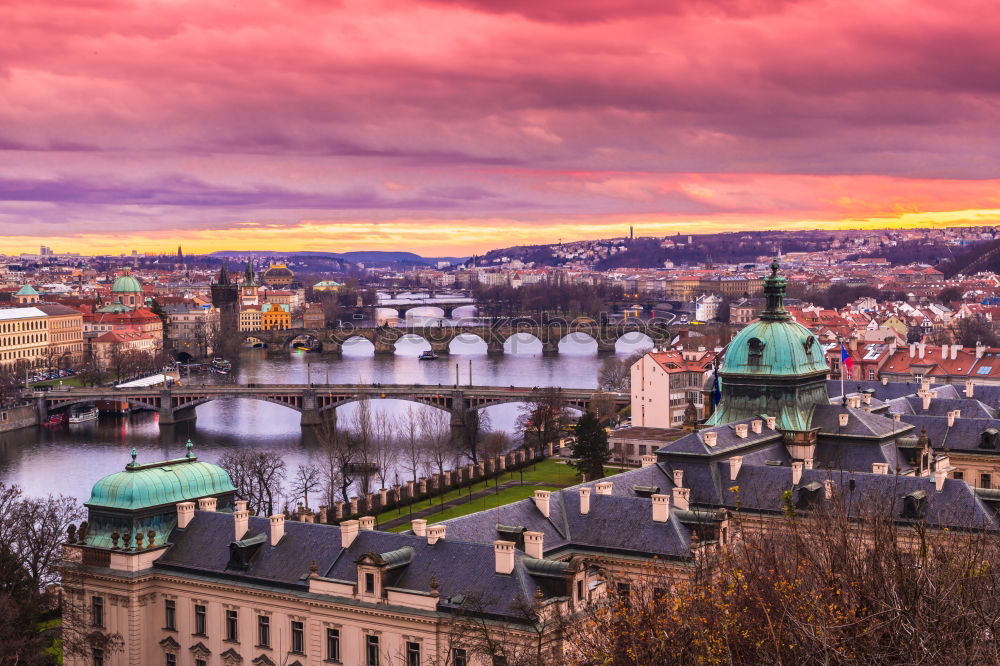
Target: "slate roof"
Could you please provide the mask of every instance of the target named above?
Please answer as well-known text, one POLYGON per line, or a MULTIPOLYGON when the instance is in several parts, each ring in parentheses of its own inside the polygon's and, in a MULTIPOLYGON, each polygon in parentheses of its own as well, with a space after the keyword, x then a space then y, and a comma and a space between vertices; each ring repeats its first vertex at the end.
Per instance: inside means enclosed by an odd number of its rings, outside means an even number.
POLYGON ((942 448, 972 452, 988 455, 995 455, 1000 454, 1000 449, 979 448, 982 432, 989 428, 1000 430, 1000 419, 974 418, 961 417, 955 420, 952 426, 948 426, 946 418, 937 416, 917 415, 902 415, 902 420, 915 426, 914 433, 918 432, 921 428, 925 428, 930 445, 935 449, 942 448))
POLYGON ((922 398, 914 396, 907 396, 889 401, 889 410, 893 413, 931 415, 945 417, 949 411, 960 410, 962 418, 991 418, 995 417, 995 411, 975 398, 943 398, 940 396, 932 399, 928 409, 924 410, 922 398))
POLYGON ((761 433, 755 433, 749 425, 756 419, 744 419, 723 425, 714 426, 690 433, 658 449, 655 453, 675 454, 715 455, 725 453, 734 453, 737 449, 750 448, 783 437, 779 431, 768 428, 765 420, 761 433), (717 444, 713 447, 709 447, 703 439, 706 432, 717 432, 717 444), (747 438, 740 438, 736 433, 735 424, 746 424, 748 428, 747 438))
POLYGON ((844 437, 887 438, 904 434, 913 429, 910 425, 902 423, 897 423, 891 418, 878 414, 868 412, 861 408, 846 407, 842 405, 829 404, 831 405, 816 405, 812 412, 811 427, 820 429, 820 435, 832 435, 844 437), (839 422, 839 415, 847 412, 849 416, 847 426, 841 426, 839 422))
MULTIPOLYGON (((920 388, 920 384, 916 382, 890 382, 884 385, 879 381, 844 381, 844 389, 849 395, 868 390, 872 391, 873 398, 883 402, 904 396, 915 395, 920 388)), ((932 389, 938 391, 939 398, 957 398, 962 397, 961 391, 953 385, 945 384, 933 384, 932 389)), ((827 380, 827 392, 831 399, 842 396, 840 380, 827 380)))

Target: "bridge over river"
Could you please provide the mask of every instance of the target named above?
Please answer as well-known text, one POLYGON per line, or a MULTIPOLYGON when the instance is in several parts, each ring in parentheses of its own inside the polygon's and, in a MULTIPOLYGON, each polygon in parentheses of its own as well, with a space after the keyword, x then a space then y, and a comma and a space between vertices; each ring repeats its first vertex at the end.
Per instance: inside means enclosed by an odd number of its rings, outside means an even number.
MULTIPOLYGON (((40 423, 48 418, 50 411, 98 401, 126 402, 133 408, 157 411, 160 426, 196 419, 195 407, 213 400, 241 398, 272 402, 300 412, 302 426, 314 426, 325 422, 336 423, 336 408, 347 403, 370 399, 392 399, 409 401, 434 407, 451 413, 452 438, 465 438, 468 426, 478 410, 493 405, 516 402, 529 402, 539 397, 540 387, 462 386, 379 384, 246 384, 242 385, 208 385, 128 388, 98 387, 26 392, 35 402, 40 423)), ((629 403, 629 394, 610 393, 594 389, 563 388, 560 393, 566 406, 586 411, 598 399, 613 401, 618 408, 629 403)))
POLYGON ((324 351, 338 353, 342 350, 344 343, 353 338, 364 338, 374 344, 375 354, 392 354, 399 339, 405 336, 417 336, 427 341, 438 355, 449 354, 449 344, 459 336, 474 335, 485 341, 489 354, 503 354, 506 341, 519 334, 529 334, 541 341, 545 355, 559 354, 559 341, 570 335, 586 335, 596 340, 600 352, 613 352, 617 341, 624 336, 644 334, 650 337, 655 346, 666 346, 677 333, 677 329, 661 321, 653 322, 628 319, 618 323, 600 323, 589 320, 550 320, 546 324, 502 319, 489 324, 465 326, 457 325, 395 327, 306 329, 277 329, 242 332, 244 342, 250 344, 263 343, 269 346, 287 348, 297 339, 310 338, 321 344, 324 351))

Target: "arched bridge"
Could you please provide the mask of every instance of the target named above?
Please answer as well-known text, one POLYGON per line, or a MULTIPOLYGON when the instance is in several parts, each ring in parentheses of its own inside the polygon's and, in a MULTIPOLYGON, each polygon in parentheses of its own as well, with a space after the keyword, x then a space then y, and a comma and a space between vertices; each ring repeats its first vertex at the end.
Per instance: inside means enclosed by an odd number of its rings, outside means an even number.
MULTIPOLYGON (((29 392, 35 401, 40 422, 46 420, 51 410, 100 401, 126 402, 135 407, 157 411, 160 425, 167 425, 195 418, 195 407, 213 400, 240 398, 255 399, 279 404, 300 412, 302 425, 317 425, 325 420, 336 422, 336 408, 344 404, 369 399, 394 399, 415 402, 451 412, 452 437, 464 436, 469 413, 494 405, 515 402, 529 402, 539 398, 542 389, 531 387, 466 386, 363 384, 335 385, 320 384, 302 385, 298 384, 280 385, 249 384, 245 385, 220 385, 157 387, 120 389, 112 387, 82 388, 29 392)), ((568 407, 587 411, 596 399, 611 400, 619 407, 629 403, 629 394, 604 392, 597 389, 560 389, 562 401, 568 407)))
POLYGON ((503 354, 506 341, 516 335, 524 333, 534 336, 542 343, 544 354, 557 354, 559 341, 571 334, 586 334, 597 342, 599 351, 614 351, 616 342, 625 335, 641 333, 650 337, 656 346, 666 346, 677 333, 665 323, 631 320, 610 324, 603 324, 587 320, 555 320, 544 323, 515 322, 511 320, 499 320, 490 325, 452 326, 391 327, 315 329, 279 329, 242 332, 244 342, 262 342, 274 347, 288 347, 296 338, 308 336, 318 340, 323 346, 324 351, 340 353, 344 343, 353 338, 361 338, 370 341, 374 346, 376 354, 394 354, 396 341, 410 334, 425 339, 437 354, 449 354, 449 344, 461 335, 476 335, 484 341, 490 354, 503 354))

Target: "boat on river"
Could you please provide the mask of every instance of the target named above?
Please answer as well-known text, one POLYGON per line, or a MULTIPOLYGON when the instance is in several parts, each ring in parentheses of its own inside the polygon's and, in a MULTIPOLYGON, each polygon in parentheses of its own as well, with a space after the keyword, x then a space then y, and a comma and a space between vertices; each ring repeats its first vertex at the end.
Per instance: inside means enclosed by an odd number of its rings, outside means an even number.
POLYGON ((72 408, 67 421, 71 424, 83 423, 96 420, 98 419, 99 411, 95 405, 91 404, 72 408))

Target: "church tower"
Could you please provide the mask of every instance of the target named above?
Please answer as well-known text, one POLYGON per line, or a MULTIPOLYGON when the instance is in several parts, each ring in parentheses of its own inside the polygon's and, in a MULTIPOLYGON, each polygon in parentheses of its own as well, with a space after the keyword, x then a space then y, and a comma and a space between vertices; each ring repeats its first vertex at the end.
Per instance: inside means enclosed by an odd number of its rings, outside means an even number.
POLYGON ((250 262, 248 261, 245 268, 244 278, 241 287, 241 304, 245 306, 250 305, 254 306, 259 305, 259 285, 256 280, 255 273, 250 262))

